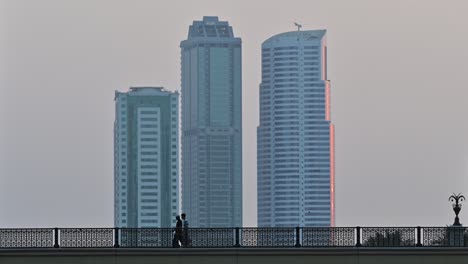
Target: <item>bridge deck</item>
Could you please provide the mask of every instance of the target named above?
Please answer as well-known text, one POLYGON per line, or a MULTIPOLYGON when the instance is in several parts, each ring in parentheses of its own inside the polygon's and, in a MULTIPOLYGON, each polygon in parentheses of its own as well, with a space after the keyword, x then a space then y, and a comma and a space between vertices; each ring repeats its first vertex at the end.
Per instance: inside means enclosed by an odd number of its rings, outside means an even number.
POLYGON ((432 248, 428 247, 418 248, 376 248, 220 248, 214 249, 188 248, 166 249, 159 248, 153 249, 132 248, 134 249, 112 248, 100 249, 96 248, 44 249, 0 249, 0 263, 36 263, 40 264, 44 263, 53 264, 58 263, 85 264, 94 263, 110 264, 125 263, 139 264, 148 263, 162 263, 173 264, 188 263, 192 264, 203 263, 209 264, 214 263, 236 263, 259 264, 263 263, 274 264, 318 263, 323 264, 385 264, 390 263, 407 264, 433 264, 468 263, 468 248, 432 248))

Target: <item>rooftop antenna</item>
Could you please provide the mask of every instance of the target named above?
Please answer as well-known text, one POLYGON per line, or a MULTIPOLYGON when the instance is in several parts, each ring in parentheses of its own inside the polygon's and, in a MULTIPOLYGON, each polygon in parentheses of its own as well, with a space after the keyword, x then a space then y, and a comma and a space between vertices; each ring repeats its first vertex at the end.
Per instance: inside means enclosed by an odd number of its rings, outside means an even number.
POLYGON ((303 25, 296 23, 298 22, 294 22, 294 24, 297 28, 299 32, 300 30, 302 26, 303 25))
MULTIPOLYGON (((297 28, 298 32, 299 32, 300 32, 300 30, 302 26, 303 25, 296 23, 298 22, 294 22, 294 24, 297 28)), ((298 33, 297 35, 297 39, 299 42, 300 36, 301 34, 298 33)))

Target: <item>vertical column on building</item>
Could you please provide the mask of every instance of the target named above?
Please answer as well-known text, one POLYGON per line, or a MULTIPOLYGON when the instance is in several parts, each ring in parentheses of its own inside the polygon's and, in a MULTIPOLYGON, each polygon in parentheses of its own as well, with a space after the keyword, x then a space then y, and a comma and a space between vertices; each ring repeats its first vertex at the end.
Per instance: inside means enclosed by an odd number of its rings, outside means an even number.
POLYGON ((179 157, 178 153, 179 139, 178 135, 179 131, 178 127, 179 121, 178 116, 178 95, 171 95, 171 105, 170 109, 171 123, 171 136, 170 134, 171 142, 171 163, 170 173, 171 187, 171 202, 170 200, 171 208, 171 212, 172 220, 179 212, 179 183, 178 185, 179 179, 179 157))
POLYGON ((138 107, 137 120, 137 150, 137 183, 138 195, 137 199, 138 209, 138 227, 151 227, 160 226, 161 222, 161 206, 162 201, 161 192, 162 183, 161 174, 161 159, 162 155, 161 150, 161 112, 159 107, 138 107))
POLYGON ((125 94, 116 93, 116 106, 115 137, 114 147, 115 165, 115 188, 115 207, 114 220, 117 227, 124 227, 128 224, 127 215, 127 170, 128 172, 127 162, 127 102, 125 94))

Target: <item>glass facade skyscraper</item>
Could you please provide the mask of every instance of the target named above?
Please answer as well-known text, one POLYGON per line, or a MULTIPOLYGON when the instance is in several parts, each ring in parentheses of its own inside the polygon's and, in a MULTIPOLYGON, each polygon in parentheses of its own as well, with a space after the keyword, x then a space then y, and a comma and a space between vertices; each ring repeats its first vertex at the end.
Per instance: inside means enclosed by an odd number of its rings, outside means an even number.
POLYGON ((241 53, 241 39, 234 37, 232 28, 227 22, 219 21, 217 17, 203 17, 203 21, 194 21, 189 28, 188 38, 180 43, 181 51, 182 112, 182 209, 188 216, 192 227, 242 227, 242 154, 241 53))
POLYGON ((129 227, 133 228, 148 227, 172 227, 175 216, 179 211, 179 196, 178 173, 179 169, 178 150, 179 141, 178 136, 178 93, 166 91, 159 87, 132 87, 129 92, 115 92, 116 117, 114 125, 114 223, 116 227, 129 227))
POLYGON ((258 213, 258 227, 309 226, 334 226, 334 128, 330 118, 330 84, 327 79, 326 36, 325 30, 287 32, 273 36, 262 44, 262 81, 260 85, 260 124, 257 131, 258 213))

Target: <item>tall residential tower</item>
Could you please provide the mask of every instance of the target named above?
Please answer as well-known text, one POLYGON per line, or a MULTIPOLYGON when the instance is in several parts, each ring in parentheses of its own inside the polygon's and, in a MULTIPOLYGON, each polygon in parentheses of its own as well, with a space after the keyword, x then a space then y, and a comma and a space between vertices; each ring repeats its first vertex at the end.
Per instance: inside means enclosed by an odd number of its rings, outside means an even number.
POLYGON ((171 227, 175 216, 179 212, 178 161, 178 93, 167 91, 159 87, 132 87, 128 93, 115 92, 116 117, 114 127, 114 184, 115 188, 114 201, 114 221, 116 227, 129 227, 133 228, 148 227, 171 227))
POLYGON ((182 122, 182 208, 188 215, 192 227, 242 227, 242 155, 241 54, 241 39, 234 37, 232 28, 227 22, 219 21, 217 17, 203 17, 203 21, 194 21, 189 28, 188 39, 181 42, 182 122))
POLYGON ((330 85, 327 79, 326 30, 313 30, 311 31, 297 31, 278 34, 266 40, 262 45, 262 81, 260 85, 260 124, 257 131, 258 209, 258 227, 309 226, 334 226, 334 129, 330 119, 330 85))

